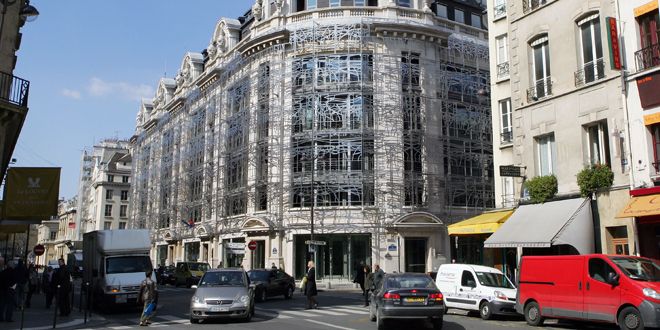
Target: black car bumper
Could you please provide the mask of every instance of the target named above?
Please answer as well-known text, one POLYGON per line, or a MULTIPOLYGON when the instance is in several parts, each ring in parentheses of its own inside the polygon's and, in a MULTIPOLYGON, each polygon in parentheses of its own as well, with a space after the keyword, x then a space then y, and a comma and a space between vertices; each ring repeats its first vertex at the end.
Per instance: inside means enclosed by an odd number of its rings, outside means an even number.
POLYGON ((648 301, 644 301, 640 304, 639 309, 640 313, 644 322, 644 327, 656 328, 660 328, 660 304, 648 301))
POLYGON ((502 301, 496 300, 492 300, 494 301, 489 302, 490 308, 493 314, 502 315, 519 315, 515 308, 516 306, 515 302, 502 301))
POLYGON ((385 319, 405 319, 428 318, 428 317, 435 318, 442 318, 444 314, 445 310, 445 305, 435 305, 433 306, 380 306, 381 317, 385 319))

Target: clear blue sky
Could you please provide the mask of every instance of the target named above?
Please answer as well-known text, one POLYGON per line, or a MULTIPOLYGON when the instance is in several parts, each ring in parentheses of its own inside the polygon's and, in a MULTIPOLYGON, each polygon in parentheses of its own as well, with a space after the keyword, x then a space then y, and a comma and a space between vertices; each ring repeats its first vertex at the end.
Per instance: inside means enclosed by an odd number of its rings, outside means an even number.
POLYGON ((13 155, 18 161, 15 166, 62 166, 60 197, 69 198, 77 194, 81 151, 104 138, 128 138, 134 133, 136 116, 142 97, 152 98, 159 79, 165 75, 172 77, 176 74, 187 51, 200 52, 208 46, 216 24, 221 17, 236 18, 246 12, 255 1, 249 0, 188 0, 184 1, 160 0, 32 0, 31 4, 38 8, 40 15, 36 21, 26 23, 22 29, 23 37, 14 74, 30 81, 29 112, 13 155))

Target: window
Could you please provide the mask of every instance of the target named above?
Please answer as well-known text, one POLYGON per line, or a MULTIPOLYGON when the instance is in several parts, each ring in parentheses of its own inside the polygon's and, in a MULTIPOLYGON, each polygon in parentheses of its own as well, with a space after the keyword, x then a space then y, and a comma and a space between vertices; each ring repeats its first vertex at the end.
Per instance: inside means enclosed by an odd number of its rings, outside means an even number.
POLYGON ((336 7, 340 6, 341 2, 341 0, 330 0, 330 7, 336 7))
POLYGON ((496 47, 497 51, 496 55, 497 67, 497 76, 499 79, 509 77, 508 47, 508 38, 506 34, 496 37, 496 47))
POLYGON ((110 190, 106 190, 106 199, 112 199, 113 197, 113 190, 109 189, 110 190))
POLYGON ((127 207, 129 206, 125 205, 120 205, 120 217, 124 218, 127 217, 127 207))
POLYGON ((537 174, 540 176, 550 175, 555 173, 554 166, 556 159, 556 148, 555 143, 554 134, 550 134, 536 138, 537 150, 537 174))
POLYGON ((481 16, 477 14, 473 13, 471 13, 471 26, 478 28, 481 28, 481 16))
POLYGON ((107 181, 110 182, 114 182, 114 175, 107 175, 107 181))
POLYGON ((119 222, 119 226, 118 229, 126 229, 126 222, 119 222))
POLYGON ((494 19, 497 19, 506 16, 506 9, 507 11, 506 4, 506 0, 494 0, 494 19))
POLYGON ((437 4, 437 6, 436 13, 438 17, 447 18, 448 18, 447 6, 443 4, 437 4))
POLYGON ((398 5, 402 7, 411 7, 411 0, 397 0, 398 5))
POLYGON ((316 9, 317 7, 317 0, 307 0, 307 10, 316 9))
POLYGON ((127 201, 128 199, 128 190, 122 190, 121 193, 121 200, 123 201, 127 201))
POLYGON ((365 6, 365 0, 354 0, 354 6, 365 6))
POLYGON ((50 233, 50 240, 55 240, 57 235, 57 232, 53 231, 51 232, 50 233))
POLYGON ((107 218, 108 217, 112 216, 112 205, 105 205, 105 210, 104 214, 107 218))
POLYGON ((463 272, 461 280, 461 285, 464 287, 468 287, 476 285, 476 283, 475 279, 473 275, 470 271, 463 271, 463 272))
POLYGON ((129 176, 122 176, 122 183, 129 183, 129 176))
POLYGON ((107 221, 109 222, 104 222, 104 230, 110 230, 112 226, 112 222, 107 221))
POLYGON ((504 144, 512 143, 513 138, 512 129, 512 122, 511 99, 507 99, 499 101, 499 106, 501 117, 501 143, 504 144))
POLYGON ((593 81, 604 78, 604 69, 602 45, 602 41, 600 37, 600 31, 599 14, 593 14, 579 21, 578 25, 580 33, 581 53, 581 59, 582 67, 576 73, 576 85, 593 82, 593 81))
POLYGON ((547 34, 538 38, 530 44, 532 51, 532 68, 533 80, 529 95, 531 100, 534 100, 547 96, 551 94, 550 68, 549 55, 549 47, 547 34))
POLYGON ((602 259, 598 258, 591 258, 588 265, 589 269, 589 276, 593 279, 602 282, 607 283, 608 273, 612 273, 616 274, 616 272, 607 262, 602 259))
POLYGON ((608 253, 612 253, 619 255, 629 255, 628 237, 627 228, 626 226, 615 226, 613 227, 607 227, 607 237, 609 250, 608 253))
POLYGON ((454 17, 456 18, 454 19, 456 22, 463 23, 465 22, 464 13, 462 10, 456 9, 455 10, 454 17))
POLYGON ((515 206, 515 194, 514 177, 502 177, 502 207, 510 207, 515 206))
POLYGON ((527 13, 540 7, 548 2, 548 0, 523 0, 523 13, 527 13))
POLYGON ((609 142, 607 126, 606 120, 592 125, 585 126, 585 130, 587 135, 587 141, 588 145, 587 150, 587 156, 591 165, 599 164, 610 165, 609 142))
POLYGON ((639 71, 654 67, 660 65, 660 48, 659 44, 660 38, 660 16, 657 9, 636 18, 639 26, 640 44, 640 49, 635 54, 635 59, 638 72, 639 71))

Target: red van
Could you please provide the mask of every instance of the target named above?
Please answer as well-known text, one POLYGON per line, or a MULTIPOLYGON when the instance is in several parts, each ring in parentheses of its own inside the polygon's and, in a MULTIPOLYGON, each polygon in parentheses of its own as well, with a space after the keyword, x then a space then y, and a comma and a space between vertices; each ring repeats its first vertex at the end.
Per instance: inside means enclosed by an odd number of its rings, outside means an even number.
POLYGON ((593 255, 559 256, 523 256, 520 266, 516 311, 524 315, 528 324, 536 326, 542 324, 544 318, 560 318, 615 323, 622 329, 641 329, 660 326, 660 267, 659 262, 649 259, 630 256, 593 254, 593 255))

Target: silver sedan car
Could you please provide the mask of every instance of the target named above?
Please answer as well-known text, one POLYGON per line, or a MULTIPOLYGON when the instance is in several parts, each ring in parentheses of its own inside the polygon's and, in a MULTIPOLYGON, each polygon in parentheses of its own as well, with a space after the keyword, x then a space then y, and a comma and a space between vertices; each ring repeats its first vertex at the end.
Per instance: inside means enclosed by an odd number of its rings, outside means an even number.
POLYGON ((195 292, 191 299, 190 310, 190 323, 198 323, 203 320, 215 318, 222 318, 239 319, 245 321, 250 321, 254 313, 254 289, 250 284, 248 276, 243 269, 211 269, 206 272, 200 280, 198 284, 193 286, 195 292))

